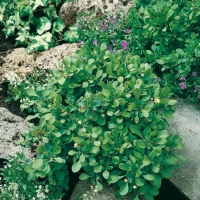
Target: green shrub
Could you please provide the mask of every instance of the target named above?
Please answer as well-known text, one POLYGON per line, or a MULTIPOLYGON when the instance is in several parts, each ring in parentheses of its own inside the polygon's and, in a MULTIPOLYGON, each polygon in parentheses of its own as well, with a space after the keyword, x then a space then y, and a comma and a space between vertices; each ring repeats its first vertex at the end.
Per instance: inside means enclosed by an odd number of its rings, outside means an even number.
POLYGON ((68 34, 64 33, 65 26, 62 20, 58 17, 57 12, 58 6, 64 1, 60 0, 54 0, 50 1, 46 0, 39 1, 31 0, 19 0, 15 1, 9 0, 1 0, 0 5, 0 22, 4 27, 3 31, 7 37, 14 36, 16 37, 16 45, 22 45, 27 47, 27 52, 30 53, 34 51, 48 50, 50 48, 59 44, 60 41, 64 40, 69 41, 68 34))
POLYGON ((33 88, 32 92, 38 99, 42 96, 42 100, 37 105, 38 114, 27 118, 40 117, 40 123, 30 133, 25 136, 30 145, 34 143, 36 145, 37 157, 29 166, 24 169, 27 173, 34 174, 42 178, 47 177, 51 185, 61 188, 66 183, 67 175, 66 163, 71 164, 73 173, 81 171, 80 179, 91 179, 92 183, 98 186, 98 191, 102 189, 101 181, 105 181, 109 184, 117 184, 119 189, 116 192, 116 196, 120 197, 130 192, 133 192, 133 199, 137 199, 138 195, 144 194, 147 200, 151 200, 157 194, 161 184, 161 179, 171 177, 174 168, 178 166, 178 160, 183 158, 173 153, 176 147, 182 148, 182 142, 178 135, 173 135, 167 132, 167 119, 173 118, 175 100, 168 99, 171 95, 169 87, 161 88, 158 82, 154 82, 157 78, 150 65, 146 63, 141 63, 139 55, 133 55, 128 51, 118 51, 114 54, 107 50, 107 46, 103 44, 99 47, 97 45, 93 51, 86 46, 77 51, 74 57, 66 57, 59 64, 61 69, 52 72, 52 76, 47 84, 47 88, 41 89, 41 87, 33 88))

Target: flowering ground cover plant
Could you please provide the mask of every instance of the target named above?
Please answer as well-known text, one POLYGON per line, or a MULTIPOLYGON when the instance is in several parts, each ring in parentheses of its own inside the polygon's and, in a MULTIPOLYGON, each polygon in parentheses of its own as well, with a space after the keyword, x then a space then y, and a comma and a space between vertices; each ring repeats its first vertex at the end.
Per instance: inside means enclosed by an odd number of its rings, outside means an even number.
POLYGON ((128 18, 130 26, 132 27, 130 36, 133 45, 129 46, 132 48, 132 52, 145 56, 144 59, 146 62, 151 63, 155 70, 161 74, 163 79, 162 83, 170 87, 176 96, 180 96, 195 102, 199 102, 200 94, 198 89, 200 85, 199 70, 199 45, 200 41, 198 36, 199 28, 199 16, 200 6, 199 1, 168 1, 162 0, 160 1, 137 1, 136 8, 132 9, 128 18), (185 80, 182 79, 183 76, 185 80))
POLYGON ((108 50, 114 52, 117 50, 121 49, 126 50, 128 47, 128 42, 126 41, 127 37, 131 30, 127 28, 128 26, 123 11, 118 11, 114 16, 110 14, 107 14, 92 20, 88 20, 92 17, 90 16, 94 13, 82 13, 78 15, 78 19, 77 23, 79 39, 80 40, 79 44, 86 44, 92 48, 93 49, 94 47, 103 43, 106 43, 107 45, 108 50))
POLYGON ((119 13, 114 16, 108 14, 95 20, 87 20, 88 16, 87 14, 80 15, 77 23, 79 38, 80 40, 78 44, 79 46, 85 44, 89 45, 91 49, 102 43, 106 43, 110 51, 114 52, 119 49, 128 50, 135 54, 140 55, 142 61, 151 64, 156 74, 162 78, 162 85, 168 85, 172 90, 175 95, 194 102, 198 103, 200 100, 199 84, 200 80, 199 76, 200 72, 199 63, 199 48, 200 41, 198 37, 199 27, 199 17, 200 5, 199 1, 172 1, 160 0, 158 1, 134 1, 135 7, 130 9, 130 11, 127 15, 122 17, 119 13), (185 81, 180 82, 180 77, 186 77, 185 81))
POLYGON ((169 133, 166 131, 168 125, 167 120, 172 118, 174 111, 173 105, 177 102, 170 99, 171 93, 168 87, 161 87, 159 83, 154 83, 157 78, 149 64, 143 63, 138 55, 134 55, 128 51, 119 50, 114 53, 109 51, 106 43, 96 47, 92 50, 86 46, 77 51, 74 57, 65 57, 59 64, 61 69, 51 72, 51 76, 46 84, 46 89, 39 86, 32 88, 31 93, 27 93, 28 98, 32 98, 32 93, 37 99, 36 107, 37 113, 27 118, 39 117, 40 121, 39 125, 33 128, 34 129, 25 135, 27 145, 36 144, 37 156, 33 162, 24 169, 29 175, 47 179, 49 184, 64 191, 68 189, 66 182, 68 182, 68 171, 65 164, 70 164, 74 173, 81 171, 83 172, 80 176, 80 180, 90 179, 98 191, 102 190, 102 181, 119 186, 116 195, 118 198, 131 192, 134 200, 138 199, 139 195, 144 195, 147 200, 151 200, 157 194, 160 187, 162 178, 167 178, 171 177, 174 167, 178 167, 178 160, 183 158, 174 153, 174 148, 182 148, 182 141, 178 135, 169 133))

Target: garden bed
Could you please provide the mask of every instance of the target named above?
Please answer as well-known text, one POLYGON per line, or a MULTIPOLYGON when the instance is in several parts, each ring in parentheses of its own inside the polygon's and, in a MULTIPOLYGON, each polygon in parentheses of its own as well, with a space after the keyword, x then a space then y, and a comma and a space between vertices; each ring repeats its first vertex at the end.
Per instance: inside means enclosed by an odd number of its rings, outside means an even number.
MULTIPOLYGON (((168 180, 164 180, 161 187, 159 195, 154 198, 157 200, 188 200, 188 198, 173 184, 168 180)), ((5 82, 5 84, 0 85, 0 107, 4 107, 8 109, 9 111, 18 116, 20 116, 25 119, 28 114, 29 113, 25 112, 21 113, 20 110, 19 105, 20 107, 20 103, 15 101, 8 103, 4 101, 8 98, 7 89, 8 91, 8 86, 5 82)), ((1 44, 0 55, 2 56, 6 56, 8 51, 12 51, 13 47, 14 49, 15 47, 13 44, 14 41, 12 40, 5 40, 5 39, 2 33, 0 31, 0 46, 1 44)), ((70 183, 70 190, 63 199, 66 200, 68 200, 71 192, 75 185, 78 180, 76 175, 75 178, 73 173, 70 173, 70 180, 72 180, 70 183)), ((2 60, 0 60, 0 64, 2 64, 2 60)))

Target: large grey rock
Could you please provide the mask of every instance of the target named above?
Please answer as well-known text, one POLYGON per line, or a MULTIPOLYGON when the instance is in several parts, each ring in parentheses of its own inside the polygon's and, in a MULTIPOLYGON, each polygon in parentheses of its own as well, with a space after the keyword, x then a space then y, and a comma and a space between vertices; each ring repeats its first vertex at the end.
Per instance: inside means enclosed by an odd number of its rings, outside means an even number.
POLYGON ((68 27, 75 23, 77 19, 77 14, 83 12, 94 10, 98 11, 97 13, 97 17, 102 14, 106 12, 111 12, 114 16, 119 9, 123 9, 125 14, 127 10, 128 11, 129 8, 134 6, 132 0, 83 0, 73 0, 72 2, 68 2, 63 4, 59 12, 59 16, 65 24, 68 27))
POLYGON ((182 150, 177 150, 177 153, 185 157, 186 161, 185 163, 181 163, 180 168, 175 171, 171 181, 179 188, 192 200, 200 200, 200 110, 197 109, 196 106, 190 103, 187 103, 180 99, 176 107, 176 111, 174 115, 174 119, 169 121, 170 126, 169 129, 172 133, 179 133, 183 139, 184 149, 182 150))
POLYGON ((9 73, 13 73, 20 77, 21 79, 25 79, 27 75, 30 75, 33 71, 33 70, 37 68, 42 69, 56 69, 58 66, 58 60, 61 60, 64 56, 68 55, 72 55, 75 54, 76 50, 78 49, 77 44, 65 44, 58 46, 50 49, 50 50, 42 52, 36 52, 31 54, 27 54, 25 48, 17 48, 15 49, 9 54, 5 57, 3 59, 5 63, 0 68, 0 84, 4 81, 9 78, 9 73))
MULTIPOLYGON (((29 124, 23 119, 11 113, 6 109, 2 107, 0 107, 0 152, 0 158, 6 158, 8 154, 9 155, 12 155, 16 153, 20 148, 19 147, 19 142, 20 136, 21 134, 29 131, 29 124)), ((32 153, 26 149, 25 152, 26 156, 30 158, 32 157, 32 153)))
MULTIPOLYGON (((116 188, 112 186, 108 186, 105 184, 103 184, 103 190, 100 192, 96 193, 95 194, 91 188, 91 183, 88 181, 79 181, 76 185, 72 195, 70 198, 70 200, 76 200, 79 195, 84 194, 85 194, 85 198, 82 199, 85 200, 118 200, 115 196, 115 194, 116 188)), ((126 195, 120 200, 132 200, 132 195, 130 194, 126 195)), ((140 200, 145 200, 144 197, 140 197, 140 200)))

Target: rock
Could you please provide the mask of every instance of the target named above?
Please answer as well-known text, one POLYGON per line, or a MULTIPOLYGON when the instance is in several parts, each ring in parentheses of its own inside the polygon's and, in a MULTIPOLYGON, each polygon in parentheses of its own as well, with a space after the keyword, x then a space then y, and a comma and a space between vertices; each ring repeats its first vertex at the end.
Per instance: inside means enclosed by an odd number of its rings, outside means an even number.
MULTIPOLYGON (((112 186, 107 186, 104 182, 103 185, 103 190, 101 192, 95 193, 92 191, 91 187, 91 183, 88 181, 79 181, 76 185, 72 195, 70 198, 70 200, 75 200, 77 199, 79 195, 84 194, 88 197, 83 199, 86 200, 84 199, 91 200, 119 200, 115 197, 115 193, 116 189, 112 186), (93 196, 94 195, 96 196, 93 196)), ((132 195, 130 194, 126 195, 120 200, 130 200, 132 199, 132 195)), ((145 198, 143 197, 138 198, 141 200, 145 200, 145 198)))
POLYGON ((171 181, 180 189, 192 200, 199 200, 200 198, 200 156, 199 157, 200 149, 200 122, 199 124, 200 116, 200 110, 197 109, 196 106, 190 103, 187 103, 182 100, 179 100, 176 107, 176 111, 174 115, 174 119, 169 121, 170 127, 169 125, 169 130, 173 133, 178 133, 183 140, 184 148, 183 150, 177 150, 176 154, 177 153, 185 157, 186 162, 180 164, 180 169, 175 170, 173 177, 172 176, 171 181))
MULTIPOLYGON (((29 131, 29 124, 23 119, 11 113, 6 109, 2 107, 0 107, 0 144, 1 142, 0 149, 0 158, 6 158, 8 154, 11 155, 13 155, 20 149, 19 146, 18 142, 21 134, 29 131)), ((25 151, 25 155, 30 158, 33 157, 31 151, 26 149, 25 151)))
POLYGON ((92 10, 96 10, 97 12, 97 17, 103 13, 109 11, 112 13, 114 13, 120 9, 124 9, 126 11, 131 7, 135 6, 134 5, 132 2, 132 0, 83 0, 73 0, 73 2, 67 2, 63 4, 59 12, 59 16, 65 24, 68 27, 72 25, 76 22, 77 18, 77 14, 83 12, 91 11, 92 10))
POLYGON ((44 69, 54 69, 58 67, 58 60, 62 59, 64 56, 69 55, 75 54, 76 50, 78 49, 77 44, 65 44, 58 46, 50 49, 50 50, 42 52, 36 52, 28 55, 25 48, 17 48, 13 50, 10 54, 7 54, 7 56, 3 58, 4 62, 2 66, 1 68, 0 66, 0 83, 1 83, 6 80, 8 76, 8 72, 17 74, 20 78, 24 79, 27 75, 30 75, 33 71, 33 70, 37 68, 44 69))

